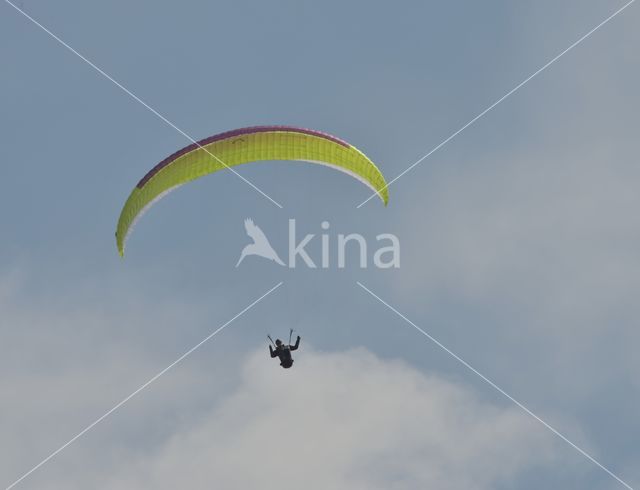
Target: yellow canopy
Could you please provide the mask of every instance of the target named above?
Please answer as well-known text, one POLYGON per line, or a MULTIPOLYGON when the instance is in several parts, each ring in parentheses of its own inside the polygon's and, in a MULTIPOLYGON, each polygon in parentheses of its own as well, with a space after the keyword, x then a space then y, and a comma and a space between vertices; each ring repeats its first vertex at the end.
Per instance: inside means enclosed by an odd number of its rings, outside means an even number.
POLYGON ((165 159, 145 175, 131 193, 121 212, 116 231, 117 246, 120 256, 124 255, 125 242, 135 222, 150 206, 176 187, 208 174, 245 163, 264 160, 291 160, 304 161, 328 166, 357 178, 375 192, 386 205, 388 201, 388 190, 384 177, 372 161, 356 148, 333 136, 314 130, 282 126, 263 126, 239 129, 216 135, 186 147, 165 159))

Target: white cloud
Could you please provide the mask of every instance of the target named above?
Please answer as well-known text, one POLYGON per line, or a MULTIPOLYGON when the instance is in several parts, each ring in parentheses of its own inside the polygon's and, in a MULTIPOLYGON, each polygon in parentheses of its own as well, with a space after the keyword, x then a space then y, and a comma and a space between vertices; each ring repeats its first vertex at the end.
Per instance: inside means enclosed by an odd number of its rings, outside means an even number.
POLYGON ((403 269, 394 278, 394 291, 385 298, 510 392, 531 404, 580 445, 580 439, 564 420, 558 424, 559 413, 573 417, 595 443, 596 455, 620 470, 638 461, 636 447, 627 441, 627 435, 637 433, 637 386, 640 303, 636 297, 640 287, 640 172, 637 163, 637 137, 632 134, 639 98, 628 86, 637 76, 637 69, 627 62, 628 50, 638 32, 622 28, 620 22, 631 22, 631 9, 624 17, 567 57, 469 130, 463 137, 452 142, 434 159, 417 170, 425 178, 398 182, 411 206, 402 210, 403 269))
POLYGON ((469 390, 437 377, 423 374, 401 362, 381 360, 364 349, 335 353, 312 352, 307 346, 290 371, 284 371, 261 352, 253 354, 243 366, 242 377, 234 393, 217 401, 211 411, 166 443, 142 456, 126 469, 120 468, 106 488, 167 489, 179 488, 272 489, 287 487, 312 489, 390 489, 438 488, 443 489, 494 488, 496 484, 514 478, 522 471, 554 464, 555 452, 552 436, 514 408, 501 408, 481 401, 469 390))
MULTIPOLYGON (((210 319, 202 320, 204 309, 196 305, 167 301, 149 303, 138 293, 104 288, 96 298, 92 292, 78 291, 71 293, 51 291, 41 295, 32 293, 28 274, 15 270, 10 274, 0 276, 0 374, 0 472, 6 485, 44 458, 148 380, 203 337, 202 324, 210 329, 210 319)), ((212 395, 201 388, 224 390, 228 383, 226 378, 211 378, 206 371, 198 367, 197 355, 192 355, 191 361, 170 372, 44 466, 25 481, 26 488, 61 488, 58 479, 72 475, 80 481, 108 472, 132 451, 170 436, 174 427, 185 415, 196 415, 212 395), (88 468, 86 472, 71 471, 79 460, 88 468)), ((227 355, 223 352, 217 355, 213 368, 224 363, 227 355)), ((72 482, 65 488, 87 488, 72 482)))

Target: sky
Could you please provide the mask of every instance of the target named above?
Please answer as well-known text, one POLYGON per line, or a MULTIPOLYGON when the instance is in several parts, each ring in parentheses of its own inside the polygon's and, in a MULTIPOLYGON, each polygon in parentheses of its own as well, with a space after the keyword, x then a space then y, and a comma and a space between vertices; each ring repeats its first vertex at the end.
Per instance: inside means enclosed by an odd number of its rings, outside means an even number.
MULTIPOLYGON (((181 187, 152 208, 137 225, 121 260, 113 236, 120 209, 134 185, 152 166, 191 142, 5 2, 0 5, 0 225, 0 486, 9 486, 220 327, 226 327, 14 486, 27 489, 283 488, 326 489, 619 489, 625 485, 489 384, 489 380, 632 488, 640 488, 640 362, 636 351, 640 341, 640 175, 638 145, 640 6, 632 4, 392 184, 388 208, 369 198, 369 189, 343 174, 312 165, 275 162, 246 165, 236 170, 283 206, 279 209, 231 172, 221 172, 181 187), (298 236, 324 233, 320 223, 327 220, 333 255, 338 234, 361 233, 375 250, 377 234, 395 233, 401 245, 399 269, 360 268, 352 252, 345 268, 285 268, 253 256, 234 267, 248 239, 243 228, 246 217, 261 226, 280 255, 286 256, 289 220, 295 218, 298 236), (266 334, 287 338, 290 327, 303 337, 293 369, 285 371, 268 357, 266 334), (280 286, 240 316, 242 311, 280 282, 280 286), (359 282, 400 314, 369 294, 359 282)), ((18 7, 195 140, 244 126, 283 124, 312 128, 341 137, 366 153, 390 181, 623 6, 621 1, 363 2, 251 1, 101 2, 23 0, 18 7)), ((312 257, 320 258, 320 237, 308 247, 312 257)))

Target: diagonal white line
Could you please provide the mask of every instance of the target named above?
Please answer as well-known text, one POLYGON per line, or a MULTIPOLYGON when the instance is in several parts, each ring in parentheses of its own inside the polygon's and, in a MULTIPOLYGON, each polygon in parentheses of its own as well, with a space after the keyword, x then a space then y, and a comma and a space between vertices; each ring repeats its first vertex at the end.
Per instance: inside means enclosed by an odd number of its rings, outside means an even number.
POLYGON ((192 137, 156 110, 149 105, 91 61, 81 54, 68 44, 24 11, 9 0, 4 1, 11 6, 34 24, 75 55, 90 66, 96 71, 115 85, 136 101, 142 105, 160 119, 185 137, 190 141, 228 169, 243 181, 282 210, 283 206, 273 199, 259 188, 228 165, 218 157, 202 146, 192 137))
MULTIPOLYGON (((466 129, 531 80, 555 62, 568 52, 578 45, 611 20, 636 1, 631 0, 612 14, 603 21, 580 38, 563 51, 557 55, 520 83, 480 113, 459 129, 423 156, 386 184, 383 189, 387 188, 407 173, 466 129)), ((378 195, 376 191, 356 207, 359 208, 378 195)))
POLYGON ((284 283, 281 281, 238 313, 233 317, 169 365, 146 382, 141 386, 88 426, 64 444, 57 449, 35 466, 7 487, 5 490, 9 490, 15 486, 35 471, 59 453, 127 402, 183 360, 201 346, 250 309, 274 291, 284 283))
POLYGON ((364 290, 430 340, 460 363, 528 414, 576 450, 627 488, 633 490, 633 488, 590 455, 530 410, 520 402, 514 398, 485 376, 421 328, 392 306, 386 302, 357 280, 357 284, 364 290))

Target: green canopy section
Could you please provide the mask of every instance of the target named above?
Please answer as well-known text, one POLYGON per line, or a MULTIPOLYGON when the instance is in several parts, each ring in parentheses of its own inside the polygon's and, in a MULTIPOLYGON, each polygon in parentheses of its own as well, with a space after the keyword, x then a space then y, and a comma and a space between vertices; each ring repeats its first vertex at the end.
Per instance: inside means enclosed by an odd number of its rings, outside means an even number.
POLYGON ((371 160, 356 148, 337 138, 322 132, 301 128, 278 126, 265 126, 239 129, 216 135, 184 148, 165 159, 145 175, 131 193, 122 209, 117 226, 116 239, 119 253, 123 257, 126 240, 135 222, 157 201, 175 188, 205 175, 246 163, 270 160, 281 160, 307 162, 323 165, 345 173, 361 181, 379 196, 386 206, 388 199, 388 187, 383 175, 371 160))

